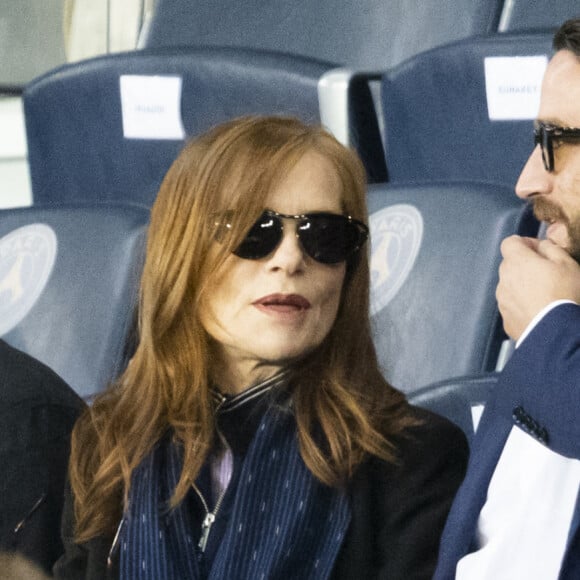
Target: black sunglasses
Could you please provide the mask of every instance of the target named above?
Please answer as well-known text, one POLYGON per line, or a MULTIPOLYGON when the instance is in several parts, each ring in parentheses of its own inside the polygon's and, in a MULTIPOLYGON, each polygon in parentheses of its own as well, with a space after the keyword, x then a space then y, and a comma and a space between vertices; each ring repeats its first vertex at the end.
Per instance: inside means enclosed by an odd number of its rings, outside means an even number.
MULTIPOLYGON (((305 252, 316 261, 325 264, 335 264, 345 261, 355 254, 364 244, 368 238, 368 227, 362 222, 347 216, 324 212, 296 215, 283 214, 270 210, 265 210, 257 221, 252 226, 240 244, 233 252, 236 256, 244 259, 255 260, 266 257, 277 248, 283 238, 283 219, 297 220, 296 234, 305 252)), ((218 228, 215 239, 222 240, 224 235, 232 226, 226 221, 219 220, 215 223, 218 228)))
POLYGON ((580 128, 562 127, 550 124, 540 122, 536 122, 534 126, 534 141, 535 145, 540 145, 544 166, 547 172, 554 172, 554 141, 557 147, 558 142, 580 142, 580 128))

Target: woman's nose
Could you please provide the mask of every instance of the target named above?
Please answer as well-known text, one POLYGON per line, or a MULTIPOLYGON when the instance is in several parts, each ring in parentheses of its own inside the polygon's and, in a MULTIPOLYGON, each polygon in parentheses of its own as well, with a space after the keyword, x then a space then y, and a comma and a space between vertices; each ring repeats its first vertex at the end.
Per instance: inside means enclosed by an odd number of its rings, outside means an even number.
POLYGON ((278 270, 284 270, 292 274, 303 270, 306 256, 296 232, 296 224, 284 224, 282 240, 268 260, 268 266, 273 269, 278 270))

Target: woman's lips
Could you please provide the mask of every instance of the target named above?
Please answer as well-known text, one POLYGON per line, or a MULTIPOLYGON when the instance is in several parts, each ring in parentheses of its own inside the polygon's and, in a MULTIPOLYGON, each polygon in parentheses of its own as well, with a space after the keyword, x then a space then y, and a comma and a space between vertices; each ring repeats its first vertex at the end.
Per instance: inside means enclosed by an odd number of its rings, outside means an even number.
POLYGON ((293 313, 302 312, 311 308, 310 302, 304 297, 298 294, 280 294, 278 293, 265 296, 253 302, 253 305, 262 311, 272 313, 293 313))

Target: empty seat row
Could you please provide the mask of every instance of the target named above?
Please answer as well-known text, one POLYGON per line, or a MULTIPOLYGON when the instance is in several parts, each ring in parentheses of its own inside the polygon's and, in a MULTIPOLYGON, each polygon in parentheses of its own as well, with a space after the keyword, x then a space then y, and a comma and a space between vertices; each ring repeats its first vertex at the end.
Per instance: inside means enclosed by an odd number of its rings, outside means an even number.
POLYGON ((248 0, 242 4, 226 0, 158 0, 154 11, 142 34, 141 45, 145 47, 180 46, 226 46, 267 50, 281 50, 292 54, 331 61, 352 68, 370 70, 383 70, 397 64, 415 54, 445 43, 467 37, 496 32, 505 0, 424 0, 420 2, 410 2, 403 0, 367 0, 362 4, 348 0, 295 0, 291 3, 284 0, 248 0))
POLYGON ((438 46, 466 38, 500 32, 514 32, 555 28, 568 18, 579 15, 576 0, 425 0, 419 3, 402 0, 366 0, 363 5, 349 0, 295 0, 289 3, 284 0, 249 0, 241 4, 226 0, 157 0, 155 7, 145 25, 141 37, 142 47, 193 46, 226 46, 284 51, 293 54, 336 62, 343 66, 366 70, 382 70, 392 67, 417 54, 438 46))
POLYGON ((35 203, 91 201, 130 201, 150 206, 162 178, 184 141, 227 119, 246 114, 286 114, 324 123, 344 142, 355 147, 363 157, 371 182, 481 181, 513 186, 532 146, 532 121, 537 111, 542 75, 551 51, 551 32, 473 38, 427 51, 380 75, 381 103, 379 116, 366 76, 338 68, 334 64, 281 53, 225 48, 163 48, 106 56, 59 68, 31 82, 23 94, 33 198, 35 203))
MULTIPOLYGON (((320 122, 319 83, 335 66, 330 63, 264 51, 201 48, 197 49, 165 49, 110 55, 59 68, 37 79, 28 85, 23 96, 32 189, 34 203, 93 201, 130 201, 150 206, 164 175, 186 139, 206 131, 209 127, 234 117, 253 114, 282 114, 296 116, 307 122, 320 122)), ((367 85, 354 82, 349 95, 365 113, 365 142, 358 148, 374 151, 381 147, 378 123, 373 116, 372 97, 367 85)), ((366 165, 372 174, 374 165, 369 157, 366 165)))

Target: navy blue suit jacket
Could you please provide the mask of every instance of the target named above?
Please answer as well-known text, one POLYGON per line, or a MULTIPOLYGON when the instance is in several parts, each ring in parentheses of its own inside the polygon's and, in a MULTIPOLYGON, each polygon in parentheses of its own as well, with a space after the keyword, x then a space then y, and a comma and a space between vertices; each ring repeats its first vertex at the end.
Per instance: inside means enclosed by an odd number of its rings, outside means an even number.
MULTIPOLYGON (((442 537, 438 564, 434 580, 449 580, 455 578, 456 564, 463 556, 477 548, 474 544, 479 514, 485 502, 489 483, 511 429, 516 424, 556 452, 567 457, 580 459, 580 306, 565 303, 550 311, 538 324, 515 352, 501 374, 493 396, 486 406, 473 445, 466 477, 455 499, 442 537)), ((577 498, 575 511, 569 535, 567 548, 560 575, 560 580, 579 580, 580 573, 580 498, 577 498)))

